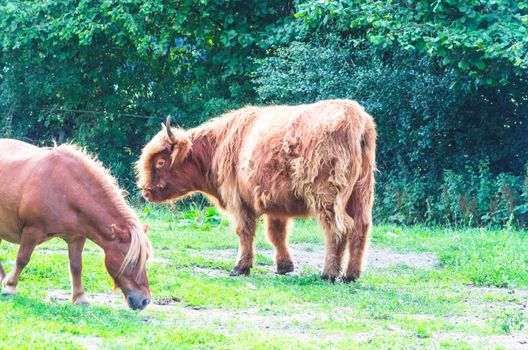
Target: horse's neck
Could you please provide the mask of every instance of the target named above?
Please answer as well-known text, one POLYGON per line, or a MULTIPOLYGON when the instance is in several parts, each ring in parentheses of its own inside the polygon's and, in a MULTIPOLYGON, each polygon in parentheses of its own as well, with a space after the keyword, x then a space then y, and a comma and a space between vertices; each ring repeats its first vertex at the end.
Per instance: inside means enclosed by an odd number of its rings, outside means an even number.
POLYGON ((76 204, 81 224, 81 229, 89 239, 93 241, 104 249, 105 243, 112 239, 112 225, 116 225, 122 228, 127 227, 133 218, 132 214, 127 214, 128 209, 124 207, 127 205, 111 199, 106 192, 99 188, 87 195, 84 201, 76 204))

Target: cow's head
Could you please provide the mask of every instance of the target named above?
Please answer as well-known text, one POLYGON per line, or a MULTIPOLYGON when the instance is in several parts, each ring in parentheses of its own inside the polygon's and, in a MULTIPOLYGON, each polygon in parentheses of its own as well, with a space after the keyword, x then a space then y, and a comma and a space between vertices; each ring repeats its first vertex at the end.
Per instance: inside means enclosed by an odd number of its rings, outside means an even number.
POLYGON ((192 144, 191 140, 184 130, 170 127, 170 117, 168 117, 165 125, 162 124, 162 129, 144 148, 141 156, 136 165, 136 169, 138 176, 138 186, 142 191, 144 198, 153 202, 162 202, 176 199, 189 193, 195 190, 193 185, 198 174, 193 162, 188 158, 191 151, 192 144))

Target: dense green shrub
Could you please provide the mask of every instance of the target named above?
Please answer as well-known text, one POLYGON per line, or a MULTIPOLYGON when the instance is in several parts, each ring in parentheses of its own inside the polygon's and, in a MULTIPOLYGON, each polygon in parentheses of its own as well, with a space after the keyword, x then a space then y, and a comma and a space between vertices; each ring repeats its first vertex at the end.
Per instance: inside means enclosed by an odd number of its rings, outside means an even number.
POLYGON ((0 136, 23 137, 34 143, 51 144, 52 139, 80 143, 99 155, 103 162, 112 166, 113 172, 129 190, 135 190, 132 166, 142 145, 158 130, 161 121, 170 113, 175 123, 184 126, 193 126, 229 108, 237 107, 253 96, 249 80, 243 77, 253 69, 253 63, 246 57, 263 55, 266 47, 288 39, 287 22, 291 21, 291 3, 277 0, 263 2, 229 1, 181 1, 151 0, 147 1, 89 0, 34 1, 0 1, 0 116, 0 136))
MULTIPOLYGON (((354 40, 331 35, 308 42, 294 42, 287 47, 279 48, 269 57, 257 60, 259 65, 254 74, 257 92, 262 103, 303 103, 328 98, 354 98, 363 104, 376 120, 379 134, 378 147, 378 192, 375 212, 378 220, 401 223, 442 223, 472 225, 499 225, 526 223, 526 204, 524 166, 528 160, 526 151, 528 130, 525 120, 527 115, 526 90, 517 90, 509 86, 498 92, 486 87, 469 89, 457 83, 460 73, 450 68, 439 68, 431 58, 409 52, 355 45, 354 40)), ((524 80, 512 78, 512 86, 528 86, 524 80)))
POLYGON ((438 66, 455 69, 462 85, 468 84, 496 86, 508 84, 511 78, 525 74, 528 64, 528 3, 524 1, 510 0, 474 0, 470 1, 450 0, 394 0, 388 1, 366 0, 350 0, 320 1, 308 0, 299 2, 297 17, 301 18, 308 27, 317 32, 326 33, 330 30, 350 34, 355 44, 367 42, 369 45, 386 49, 402 49, 433 58, 438 66))
POLYGON ((528 204, 528 119, 528 5, 523 1, 506 0, 444 1, 420 0, 259 1, 175 1, 171 0, 127 1, 108 0, 24 1, 0 0, 0 137, 13 137, 39 144, 51 144, 52 139, 79 143, 96 153, 132 194, 136 193, 132 168, 142 145, 158 130, 160 121, 169 113, 178 125, 191 127, 227 110, 253 103, 305 103, 327 98, 353 98, 362 103, 378 122, 378 194, 375 209, 377 220, 404 223, 440 223, 482 225, 527 224, 528 204))

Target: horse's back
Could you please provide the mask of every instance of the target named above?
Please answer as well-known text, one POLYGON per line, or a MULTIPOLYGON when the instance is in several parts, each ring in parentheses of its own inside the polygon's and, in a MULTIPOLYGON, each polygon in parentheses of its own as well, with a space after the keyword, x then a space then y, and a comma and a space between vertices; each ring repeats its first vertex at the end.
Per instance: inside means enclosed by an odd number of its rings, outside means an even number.
POLYGON ((3 184, 0 193, 7 191, 13 191, 13 187, 16 187, 35 175, 35 171, 42 168, 42 162, 49 154, 49 150, 44 148, 40 148, 30 144, 21 141, 10 139, 0 139, 0 180, 3 184))
POLYGON ((45 150, 21 141, 10 139, 0 139, 0 183, 3 183, 0 187, 0 239, 4 239, 14 243, 18 243, 21 226, 21 219, 20 214, 21 204, 28 196, 28 185, 35 177, 39 169, 43 169, 41 161, 46 152, 45 150))
POLYGON ((18 140, 10 139, 0 139, 0 167, 5 166, 12 162, 16 162, 26 160, 32 158, 43 151, 42 149, 35 146, 18 140))

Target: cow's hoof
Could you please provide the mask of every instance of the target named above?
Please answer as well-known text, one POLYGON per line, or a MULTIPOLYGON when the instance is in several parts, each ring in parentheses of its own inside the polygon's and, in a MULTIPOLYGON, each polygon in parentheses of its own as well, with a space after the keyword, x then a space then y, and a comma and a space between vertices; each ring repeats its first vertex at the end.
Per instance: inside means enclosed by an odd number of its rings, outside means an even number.
POLYGON ((7 285, 5 285, 2 290, 2 295, 5 296, 14 296, 17 294, 16 289, 16 287, 7 285))
POLYGON ((74 299, 73 302, 74 305, 79 305, 90 306, 91 304, 88 297, 87 298, 86 294, 81 294, 74 299))
POLYGON ((337 278, 337 276, 325 274, 324 273, 320 275, 320 278, 323 280, 330 281, 328 282, 334 283, 335 283, 335 282, 337 278))
POLYGON ((346 283, 352 283, 356 281, 358 277, 350 276, 343 276, 342 279, 343 282, 346 283))
POLYGON ((293 262, 289 261, 284 261, 286 262, 281 262, 277 264, 277 274, 281 274, 281 275, 294 271, 294 266, 293 262))
POLYGON ((236 276, 243 275, 248 276, 250 273, 251 266, 240 266, 236 265, 232 270, 229 275, 232 276, 236 276))

